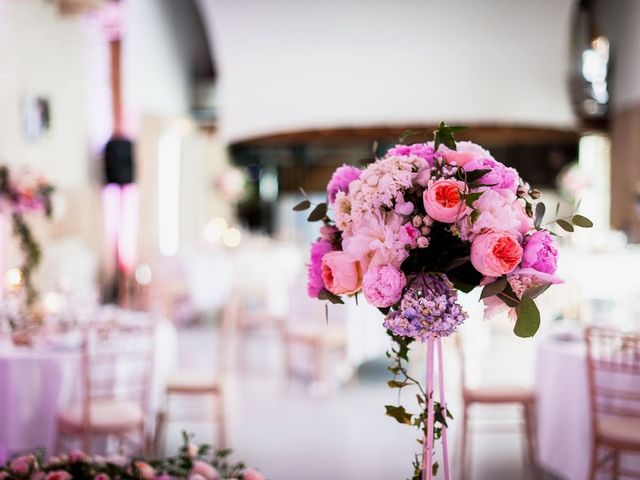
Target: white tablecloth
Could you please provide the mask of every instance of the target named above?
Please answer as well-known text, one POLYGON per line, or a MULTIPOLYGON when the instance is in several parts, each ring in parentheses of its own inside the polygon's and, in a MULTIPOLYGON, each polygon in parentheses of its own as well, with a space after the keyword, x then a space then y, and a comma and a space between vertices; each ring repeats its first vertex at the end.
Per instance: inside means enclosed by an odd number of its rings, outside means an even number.
MULTIPOLYGON (((536 370, 538 446, 539 461, 542 468, 565 480, 587 480, 589 471, 591 444, 591 428, 586 358, 586 346, 583 341, 562 341, 549 337, 542 340, 538 346, 536 370)), ((621 461, 630 468, 640 469, 640 460, 629 456, 621 461)))
MULTIPOLYGON (((80 363, 81 355, 79 349, 67 350, 54 350, 50 348, 0 348, 0 463, 4 462, 6 457, 14 453, 41 447, 46 448, 47 452, 52 452, 55 445, 56 431, 56 415, 58 411, 80 402, 80 363)), ((166 379, 170 372, 175 369, 177 360, 177 336, 174 326, 166 321, 160 321, 156 329, 154 376, 151 404, 153 414, 161 405, 166 379)))

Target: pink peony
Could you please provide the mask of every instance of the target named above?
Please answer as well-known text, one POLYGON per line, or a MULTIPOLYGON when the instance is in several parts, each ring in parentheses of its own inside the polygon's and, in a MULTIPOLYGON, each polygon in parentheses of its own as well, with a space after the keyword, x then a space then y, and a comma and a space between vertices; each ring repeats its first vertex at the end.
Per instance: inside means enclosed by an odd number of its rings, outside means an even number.
POLYGON ((558 254, 555 241, 550 233, 545 230, 541 230, 535 232, 526 239, 523 248, 523 257, 521 267, 526 268, 530 267, 540 272, 551 274, 555 273, 557 266, 557 262, 558 254))
POLYGON ((73 478, 72 475, 65 471, 59 470, 57 471, 52 471, 46 474, 47 475, 43 478, 46 480, 69 480, 73 478))
POLYGON ((318 240, 311 245, 310 262, 308 265, 308 276, 307 291, 310 298, 317 298, 321 290, 325 288, 325 285, 322 279, 322 260, 325 254, 332 252, 333 248, 330 242, 326 240, 318 240))
POLYGON ((191 473, 192 476, 199 475, 203 477, 207 480, 219 480, 219 474, 217 470, 211 465, 203 461, 197 460, 193 462, 191 473))
POLYGON ((324 255, 321 266, 322 270, 322 279, 328 291, 337 295, 344 294, 351 294, 356 292, 361 288, 362 274, 362 270, 359 262, 353 260, 353 258, 343 251, 334 251, 324 255))
POLYGON ((343 165, 335 170, 327 186, 327 194, 329 203, 333 204, 336 198, 337 192, 348 192, 349 185, 353 180, 357 180, 363 171, 353 166, 343 165))
POLYGON ((29 480, 45 480, 46 473, 43 471, 36 471, 29 476, 29 480))
POLYGON ((517 240, 511 234, 500 232, 490 232, 476 237, 471 246, 471 262, 476 269, 483 274, 492 277, 499 277, 513 271, 518 265, 522 259, 523 250, 517 240))
POLYGON ((251 468, 246 468, 243 472, 242 480, 265 480, 265 477, 259 472, 251 468))
POLYGON ((31 453, 26 455, 22 455, 15 458, 9 463, 9 467, 12 472, 19 474, 27 474, 30 470, 35 464, 35 457, 31 453))
POLYGON ((425 191, 423 195, 424 206, 429 216, 437 221, 445 223, 452 223, 469 213, 471 209, 465 204, 462 198, 462 194, 465 190, 465 184, 460 181, 452 179, 441 179, 431 183, 425 191))
POLYGON ((403 156, 407 157, 412 156, 420 157, 428 162, 429 167, 433 166, 435 153, 432 144, 417 143, 410 145, 397 145, 387 151, 386 156, 403 156))
POLYGON ((377 265, 369 268, 363 278, 363 289, 364 295, 368 302, 374 306, 382 308, 392 306, 400 300, 403 290, 406 285, 406 278, 403 272, 390 265, 377 265))
POLYGON ((508 232, 519 237, 525 234, 533 228, 533 221, 526 213, 522 204, 518 202, 515 194, 508 190, 497 191, 491 190, 485 190, 473 204, 474 208, 480 213, 472 224, 470 218, 466 218, 460 225, 462 238, 471 241, 479 234, 494 231, 508 232))
POLYGON ((438 147, 440 148, 447 164, 462 167, 471 162, 480 158, 491 158, 490 153, 478 145, 467 141, 456 142, 456 150, 452 150, 445 146, 438 147))
POLYGON ((483 169, 491 170, 480 178, 480 182, 485 185, 490 185, 486 187, 495 190, 508 190, 516 194, 518 188, 519 178, 519 174, 515 169, 508 167, 489 156, 484 156, 475 158, 464 165, 464 170, 468 172, 483 169))
POLYGON ((142 461, 135 461, 134 464, 140 476, 144 480, 153 480, 155 477, 155 471, 153 467, 146 463, 142 461))
POLYGON ((364 271, 371 264, 389 264, 398 268, 408 255, 406 238, 403 237, 402 229, 408 218, 392 213, 383 214, 379 210, 362 218, 358 223, 354 224, 351 233, 343 235, 342 248, 353 258, 359 260, 364 271))

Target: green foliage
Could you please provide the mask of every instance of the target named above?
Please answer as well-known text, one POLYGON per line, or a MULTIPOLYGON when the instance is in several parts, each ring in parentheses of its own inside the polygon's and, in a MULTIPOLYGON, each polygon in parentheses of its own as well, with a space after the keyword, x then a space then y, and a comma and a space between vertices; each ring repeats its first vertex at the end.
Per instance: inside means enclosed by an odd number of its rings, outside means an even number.
POLYGON ((480 295, 480 299, 482 299, 502 293, 506 287, 508 283, 507 276, 502 276, 492 283, 485 286, 482 291, 480 295))
POLYGON ((318 295, 318 299, 323 300, 327 300, 331 302, 333 304, 343 304, 344 302, 339 296, 332 293, 325 289, 322 289, 318 295))
POLYGON ((447 147, 453 150, 456 150, 456 145, 454 135, 468 128, 464 126, 450 126, 445 122, 441 122, 438 128, 434 132, 434 147, 436 151, 442 143, 447 147))
POLYGON ((568 232, 572 232, 575 230, 574 229, 573 225, 566 220, 562 219, 557 219, 556 222, 562 229, 568 232))
POLYGON ((572 218, 572 223, 576 226, 578 226, 584 228, 589 228, 593 227, 593 222, 589 219, 583 216, 578 214, 574 214, 572 218))
POLYGON ((532 337, 538 330, 540 323, 540 313, 533 299, 524 295, 516 309, 517 315, 517 320, 514 328, 514 332, 517 336, 526 338, 527 337, 532 337))
POLYGON ((314 222, 326 219, 327 211, 327 204, 323 202, 319 204, 312 210, 307 219, 310 222, 314 222))
POLYGON ((309 200, 305 199, 300 202, 293 207, 294 212, 295 211, 302 211, 306 210, 310 208, 311 204, 309 200))
MULTIPOLYGON (((393 379, 387 382, 389 387, 398 390, 398 405, 385 405, 386 415, 394 419, 399 423, 417 428, 421 435, 417 442, 422 446, 423 439, 427 434, 427 394, 419 382, 408 374, 408 366, 410 347, 414 340, 411 338, 393 335, 390 331, 386 331, 392 340, 393 345, 386 355, 393 362, 386 368, 393 374, 393 379), (413 387, 417 388, 416 400, 420 409, 418 413, 408 412, 404 406, 400 405, 400 397, 402 389, 413 387)), ((443 428, 447 428, 446 418, 453 419, 450 411, 434 400, 434 440, 441 438, 443 428)), ((412 479, 420 480, 422 473, 422 453, 416 454, 413 462, 414 472, 412 479)), ((431 467, 437 471, 438 465, 435 461, 431 467)))
POLYGON ((545 213, 546 208, 544 203, 540 202, 538 203, 537 203, 535 208, 534 225, 536 229, 540 228, 541 223, 545 213))

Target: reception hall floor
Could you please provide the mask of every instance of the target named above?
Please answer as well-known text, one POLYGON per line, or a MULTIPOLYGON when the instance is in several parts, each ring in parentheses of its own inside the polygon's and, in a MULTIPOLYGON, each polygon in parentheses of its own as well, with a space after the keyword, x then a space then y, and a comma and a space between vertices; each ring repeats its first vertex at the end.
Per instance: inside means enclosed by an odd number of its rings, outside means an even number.
MULTIPOLYGON (((394 403, 398 397, 384 384, 388 378, 384 360, 370 362, 359 368, 356 379, 341 387, 317 388, 302 379, 287 380, 283 374, 278 335, 266 333, 249 338, 247 364, 244 373, 232 368, 228 376, 226 404, 229 442, 235 452, 234 457, 258 468, 273 480, 355 480, 396 480, 410 477, 410 464, 417 447, 413 430, 384 416, 383 405, 394 403)), ((509 432, 474 434, 472 447, 473 463, 470 480, 504 479, 515 480, 531 478, 523 459, 522 435, 516 430, 509 432)), ((211 406, 198 400, 178 399, 172 403, 172 414, 180 418, 169 424, 165 446, 167 452, 174 451, 179 446, 181 430, 192 432, 200 443, 210 443, 213 435, 212 426, 205 417, 211 406)), ((179 367, 216 368, 217 328, 207 325, 181 329, 179 335, 179 367)), ((506 407, 486 413, 497 417, 515 419, 516 412, 506 407)), ((449 392, 453 416, 459 410, 455 392, 449 392)), ((454 421, 450 431, 450 444, 458 440, 454 421)), ((236 358, 232 350, 230 359, 236 358)), ((545 479, 554 479, 546 474, 545 479)))

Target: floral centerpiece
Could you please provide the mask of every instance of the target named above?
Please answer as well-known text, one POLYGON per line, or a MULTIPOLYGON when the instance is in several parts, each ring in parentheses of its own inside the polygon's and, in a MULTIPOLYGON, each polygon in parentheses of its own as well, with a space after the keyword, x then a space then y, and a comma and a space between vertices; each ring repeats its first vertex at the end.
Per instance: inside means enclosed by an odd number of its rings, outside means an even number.
POLYGON ((184 442, 177 455, 157 460, 148 460, 124 457, 118 454, 106 456, 90 456, 80 451, 73 451, 66 455, 51 457, 45 460, 42 452, 25 454, 10 459, 4 467, 0 467, 0 480, 165 480, 187 479, 192 480, 265 480, 264 476, 255 469, 247 467, 241 462, 233 463, 229 461, 231 449, 213 451, 210 446, 194 444, 189 435, 183 434, 184 442))
POLYGON ((26 298, 25 299, 27 306, 31 306, 36 301, 38 294, 31 277, 41 260, 41 250, 25 218, 27 213, 41 213, 50 218, 52 211, 51 195, 55 189, 42 177, 34 175, 28 172, 24 172, 18 176, 11 175, 7 166, 0 166, 0 212, 7 212, 11 215, 13 232, 18 239, 24 257, 21 269, 26 298))
MULTIPOLYGON (((437 473, 437 462, 432 465, 433 439, 443 437, 445 479, 449 477, 446 444, 446 418, 451 416, 445 406, 443 388, 440 384, 440 403, 433 399, 434 350, 441 347, 440 338, 451 335, 468 317, 457 301, 457 291, 468 292, 481 285, 486 317, 506 309, 515 321, 514 332, 521 337, 532 337, 539 327, 540 315, 534 300, 550 286, 562 282, 555 274, 558 255, 554 234, 544 227, 554 223, 567 231, 592 225, 588 219, 577 214, 542 225, 546 205, 537 201, 541 194, 521 179, 517 171, 496 160, 481 146, 465 141, 455 142, 454 134, 466 128, 449 126, 443 122, 434 133, 434 140, 426 143, 398 144, 364 168, 344 165, 335 171, 327 187, 327 203, 316 204, 308 217, 308 221, 321 221, 320 238, 312 244, 308 272, 308 295, 335 303, 344 303, 340 295, 362 295, 385 315, 383 323, 394 344, 388 355, 394 362, 389 368, 394 378, 387 383, 394 389, 416 384, 419 388, 418 401, 425 408, 417 414, 408 413, 403 406, 386 405, 386 413, 402 423, 417 427, 423 433, 423 450, 414 460, 414 479, 430 478, 437 473), (427 343, 427 391, 407 373, 409 345, 416 340, 427 343)), ((300 211, 312 208, 307 198, 293 208, 300 211)))

